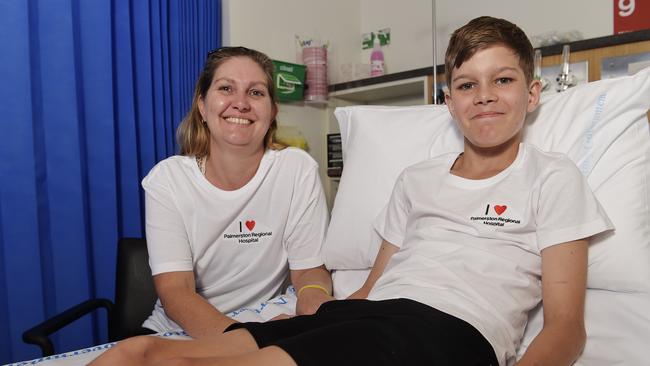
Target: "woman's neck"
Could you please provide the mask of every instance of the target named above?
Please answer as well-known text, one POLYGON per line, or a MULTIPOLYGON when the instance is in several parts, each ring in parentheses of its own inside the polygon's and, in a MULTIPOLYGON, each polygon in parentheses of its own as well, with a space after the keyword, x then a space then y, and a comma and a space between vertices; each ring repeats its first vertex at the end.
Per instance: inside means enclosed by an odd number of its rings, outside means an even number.
POLYGON ((227 150, 215 148, 211 148, 211 153, 207 158, 205 176, 207 180, 218 188, 229 191, 236 190, 247 184, 256 174, 265 151, 263 148, 251 152, 227 150))

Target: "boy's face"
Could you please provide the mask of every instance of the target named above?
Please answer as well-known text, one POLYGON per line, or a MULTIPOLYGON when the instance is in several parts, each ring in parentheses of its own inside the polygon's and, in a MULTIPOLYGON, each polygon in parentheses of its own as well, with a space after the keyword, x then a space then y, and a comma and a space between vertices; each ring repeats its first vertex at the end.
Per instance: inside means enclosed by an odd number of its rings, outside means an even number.
POLYGON ((521 135, 526 113, 531 112, 537 107, 541 90, 539 81, 527 82, 517 56, 511 49, 501 45, 495 45, 478 51, 459 67, 453 69, 449 94, 444 95, 450 112, 462 131, 466 141, 478 148, 489 148, 496 147, 509 143, 518 143, 521 139, 521 135))

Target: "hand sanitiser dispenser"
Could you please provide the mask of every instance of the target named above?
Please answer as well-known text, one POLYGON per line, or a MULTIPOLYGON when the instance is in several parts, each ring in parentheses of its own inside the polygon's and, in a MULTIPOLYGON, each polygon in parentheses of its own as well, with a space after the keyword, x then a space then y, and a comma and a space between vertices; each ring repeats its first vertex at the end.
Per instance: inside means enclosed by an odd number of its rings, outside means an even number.
POLYGON ((384 75, 385 71, 384 64, 384 57, 383 53, 381 49, 381 45, 380 40, 378 35, 374 36, 373 48, 370 59, 371 63, 371 69, 370 76, 372 77, 384 75))

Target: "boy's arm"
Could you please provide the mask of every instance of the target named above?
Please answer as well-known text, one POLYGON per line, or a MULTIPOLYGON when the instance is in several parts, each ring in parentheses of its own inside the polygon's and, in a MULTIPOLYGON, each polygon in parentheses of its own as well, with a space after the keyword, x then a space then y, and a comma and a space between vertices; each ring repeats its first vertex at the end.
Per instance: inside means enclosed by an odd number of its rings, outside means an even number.
POLYGON ((587 275, 587 253, 588 239, 583 239, 549 247, 542 250, 542 296, 544 316, 544 325, 542 330, 531 343, 523 357, 517 364, 518 366, 531 365, 571 365, 581 353, 586 339, 586 335, 584 323, 584 309, 587 275))
POLYGON ((399 247, 385 240, 383 240, 379 250, 372 268, 365 282, 361 288, 349 296, 348 299, 365 299, 376 282, 383 273, 385 268, 393 254, 399 251, 399 247))

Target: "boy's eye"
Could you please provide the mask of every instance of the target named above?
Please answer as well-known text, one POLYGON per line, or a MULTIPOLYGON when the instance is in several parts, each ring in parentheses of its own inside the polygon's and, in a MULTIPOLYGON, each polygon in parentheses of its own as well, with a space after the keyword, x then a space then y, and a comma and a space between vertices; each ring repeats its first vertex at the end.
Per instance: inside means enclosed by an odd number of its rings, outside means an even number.
POLYGON ((457 88, 460 90, 468 90, 472 88, 473 87, 473 83, 467 82, 465 83, 459 84, 457 88))
POLYGON ((512 82, 513 80, 512 78, 506 77, 503 77, 496 79, 496 84, 508 84, 512 82))

